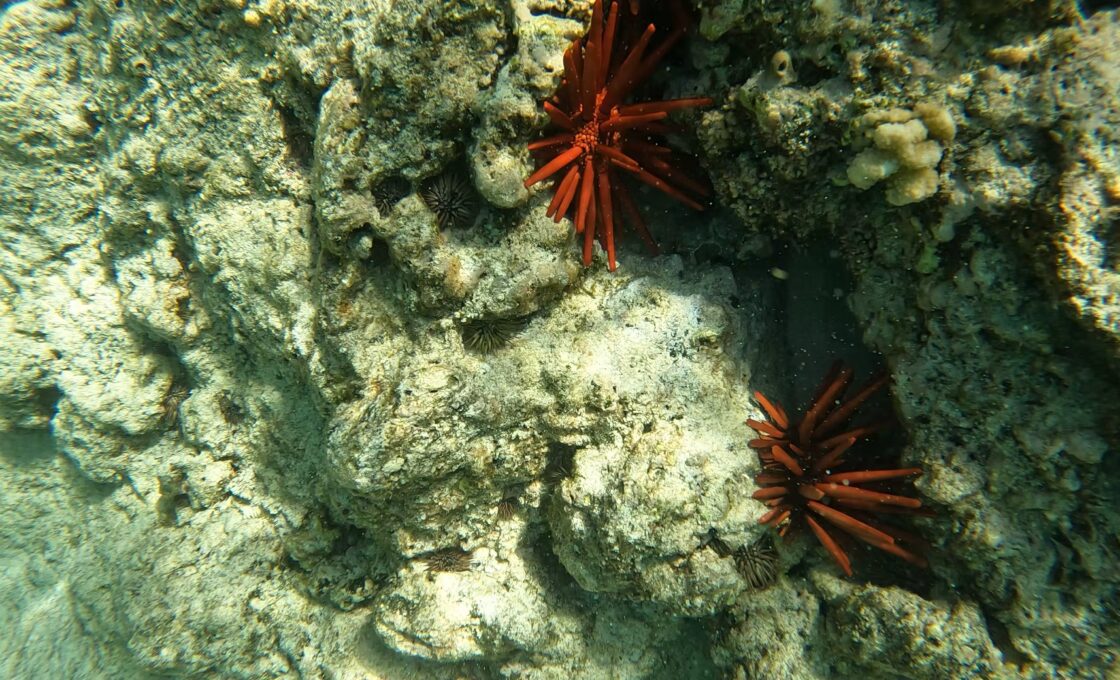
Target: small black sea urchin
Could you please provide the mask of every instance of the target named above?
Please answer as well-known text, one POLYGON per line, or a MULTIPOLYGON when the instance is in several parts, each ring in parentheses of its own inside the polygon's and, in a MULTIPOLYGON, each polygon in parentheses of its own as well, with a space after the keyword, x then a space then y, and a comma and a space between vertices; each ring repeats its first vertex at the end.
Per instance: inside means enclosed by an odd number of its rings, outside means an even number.
POLYGON ((383 217, 387 217, 395 205, 410 193, 410 187, 407 181, 400 177, 393 176, 385 179, 372 189, 372 196, 376 207, 383 217))
POLYGON ((517 495, 505 497, 499 502, 496 509, 497 517, 500 521, 505 521, 513 518, 520 506, 520 502, 517 495))
POLYGON ((184 384, 177 382, 173 382, 170 388, 161 401, 162 424, 169 429, 174 429, 178 427, 180 414, 179 411, 181 405, 190 394, 189 388, 184 384))
POLYGON ((462 339, 467 348, 485 353, 489 353, 505 344, 524 327, 525 323, 524 319, 482 319, 469 322, 462 327, 462 339))
POLYGON ((424 560, 427 571, 436 572, 462 572, 469 571, 472 563, 471 553, 456 547, 438 550, 425 556, 424 560))
POLYGON ((474 192, 465 178, 458 174, 446 173, 437 177, 426 185, 421 192, 421 197, 436 216, 441 229, 456 226, 466 226, 474 217, 476 208, 474 192))
POLYGON ((734 561, 739 572, 752 588, 759 589, 767 587, 776 581, 778 574, 779 559, 771 544, 766 538, 749 545, 743 546, 734 553, 734 561))

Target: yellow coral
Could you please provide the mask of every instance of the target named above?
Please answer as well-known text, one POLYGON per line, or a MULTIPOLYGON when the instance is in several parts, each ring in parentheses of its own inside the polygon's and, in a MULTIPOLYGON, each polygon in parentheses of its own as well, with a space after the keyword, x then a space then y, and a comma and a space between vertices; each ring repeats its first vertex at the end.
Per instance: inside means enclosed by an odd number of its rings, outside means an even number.
POLYGON ((865 115, 861 122, 870 129, 868 137, 873 145, 857 154, 847 168, 847 178, 856 188, 867 189, 881 181, 886 183, 886 199, 890 204, 900 206, 923 200, 937 193, 939 178, 936 168, 944 153, 943 142, 948 143, 956 136, 955 124, 950 113, 942 106, 927 103, 916 106, 913 111, 902 109, 881 110, 865 115))

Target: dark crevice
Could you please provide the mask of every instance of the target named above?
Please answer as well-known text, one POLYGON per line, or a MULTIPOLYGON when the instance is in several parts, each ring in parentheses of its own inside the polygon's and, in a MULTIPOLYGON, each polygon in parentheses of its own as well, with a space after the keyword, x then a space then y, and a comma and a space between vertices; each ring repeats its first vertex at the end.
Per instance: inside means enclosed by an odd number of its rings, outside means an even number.
POLYGON ((567 593, 570 597, 581 598, 587 596, 578 583, 565 567, 553 549, 553 537, 550 529, 546 526, 539 526, 533 531, 526 532, 519 550, 529 553, 531 559, 537 563, 540 573, 550 589, 562 593, 567 593))
POLYGON ((1097 241, 1103 246, 1103 268, 1120 271, 1120 206, 1109 206, 1106 210, 1103 222, 1097 230, 1097 241))
POLYGON ((58 410, 58 404, 63 395, 61 391, 57 386, 53 385, 36 390, 33 398, 41 413, 49 413, 50 419, 53 419, 58 410))
POLYGON ((399 558, 379 545, 371 534, 361 527, 334 518, 324 512, 314 513, 308 524, 286 536, 284 540, 286 550, 284 565, 297 576, 306 594, 317 600, 345 610, 350 610, 368 600, 373 594, 373 590, 384 585, 399 566, 399 558))
POLYGON ((370 247, 368 261, 371 266, 382 268, 388 266, 392 263, 391 250, 387 241, 379 238, 373 238, 370 247))
MULTIPOLYGON (((812 88, 824 81, 834 78, 839 74, 834 70, 811 60, 798 59, 795 52, 792 67, 798 79, 791 86, 797 88, 812 88)), ((829 54, 830 58, 837 63, 843 63, 844 55, 839 45, 834 45, 829 54)))
POLYGON ((547 461, 544 472, 544 480, 550 484, 557 484, 572 473, 577 447, 554 442, 548 445, 547 461))
POLYGON ((1079 7, 1082 14, 1087 18, 1099 11, 1103 11, 1113 9, 1120 7, 1120 2, 1103 0, 1080 0, 1079 7))
POLYGON ((314 149, 314 132, 300 120, 293 109, 280 103, 275 103, 276 108, 280 115, 281 129, 289 153, 302 169, 309 170, 312 165, 314 149))
POLYGON ((982 611, 986 628, 990 639, 1003 656, 1003 661, 1017 666, 1021 666, 1029 663, 1030 659, 1015 647, 1008 629, 998 618, 984 607, 982 611))
POLYGON ((573 16, 570 13, 551 7, 536 9, 531 11, 531 17, 538 17, 549 16, 556 19, 569 20, 580 20, 580 18, 573 16))
POLYGON ((189 496, 186 492, 185 479, 181 471, 177 471, 166 477, 159 477, 159 497, 156 502, 155 508, 159 524, 163 526, 177 526, 180 522, 180 515, 190 508, 189 496))
POLYGON ((803 402, 812 394, 820 379, 834 359, 842 359, 856 370, 856 383, 883 367, 883 359, 864 345, 860 324, 845 302, 855 286, 844 261, 836 252, 834 244, 823 240, 805 246, 785 248, 778 257, 778 269, 788 275, 781 285, 785 295, 783 319, 788 350, 788 363, 792 368, 792 394, 803 402))

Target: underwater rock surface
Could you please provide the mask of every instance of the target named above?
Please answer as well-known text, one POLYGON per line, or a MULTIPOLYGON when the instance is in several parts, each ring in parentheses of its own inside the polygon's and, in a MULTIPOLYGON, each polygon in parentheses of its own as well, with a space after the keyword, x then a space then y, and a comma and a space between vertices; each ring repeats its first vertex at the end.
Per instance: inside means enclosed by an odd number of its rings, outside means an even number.
POLYGON ((922 1, 776 3, 728 0, 694 3, 695 27, 649 86, 659 98, 711 96, 717 104, 676 119, 715 187, 710 210, 696 215, 652 191, 634 192, 665 255, 651 258, 625 230, 616 273, 607 273, 603 252, 584 270, 568 222, 545 217, 550 192, 522 186, 533 167, 525 144, 541 135, 568 43, 584 34, 590 0, 74 2, 24 0, 0 8, 0 626, 0 677, 398 678, 1115 677, 1120 626, 1120 212, 1120 15, 1106 3, 922 1), (855 578, 845 580, 810 535, 777 542, 776 579, 756 588, 742 556, 767 540, 744 419, 761 417, 753 389, 799 406, 834 355, 889 370, 895 426, 882 445, 926 472, 916 485, 935 515, 910 524, 930 545, 930 570, 916 570, 872 549, 854 551, 855 578), (465 207, 448 218, 430 198, 434 185, 465 207))

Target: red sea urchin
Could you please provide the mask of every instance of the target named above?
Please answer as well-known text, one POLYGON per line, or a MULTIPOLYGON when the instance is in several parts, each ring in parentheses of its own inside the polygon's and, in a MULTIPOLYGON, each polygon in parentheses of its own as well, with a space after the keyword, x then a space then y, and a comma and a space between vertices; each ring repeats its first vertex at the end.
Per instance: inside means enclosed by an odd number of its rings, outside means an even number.
POLYGON ((651 22, 634 41, 618 29, 624 21, 633 21, 639 5, 631 0, 629 18, 620 18, 619 2, 613 0, 605 15, 602 0, 595 0, 588 35, 573 42, 564 54, 564 73, 558 92, 542 106, 561 133, 530 143, 529 148, 537 157, 540 168, 523 182, 526 188, 566 170, 557 182, 546 214, 558 222, 571 209, 577 234, 583 234, 583 262, 586 267, 592 260, 592 242, 597 239, 606 252, 610 271, 616 268, 614 237, 617 211, 621 211, 654 254, 658 250, 629 192, 616 170, 624 171, 698 211, 704 209, 699 200, 710 194, 707 186, 679 171, 680 160, 669 146, 658 139, 669 130, 663 121, 671 111, 707 105, 712 101, 704 97, 626 104, 622 101, 650 76, 671 47, 683 36, 686 25, 680 11, 674 12, 676 27, 651 48, 656 28, 651 22))
POLYGON ((885 375, 873 378, 846 401, 843 397, 853 378, 853 371, 836 361, 800 421, 792 422, 781 405, 755 391, 754 395, 769 417, 770 421, 746 420, 747 424, 762 435, 748 444, 757 451, 764 470, 754 478, 761 488, 752 496, 771 507, 760 519, 760 523, 776 527, 784 537, 794 523, 804 521, 827 551, 847 575, 852 575, 850 559, 832 532, 836 530, 924 568, 928 564, 919 551, 924 543, 913 534, 873 519, 873 513, 929 514, 918 499, 888 492, 884 485, 907 480, 922 474, 921 468, 864 470, 848 452, 857 441, 880 429, 880 425, 846 427, 857 408, 888 383, 885 375))

